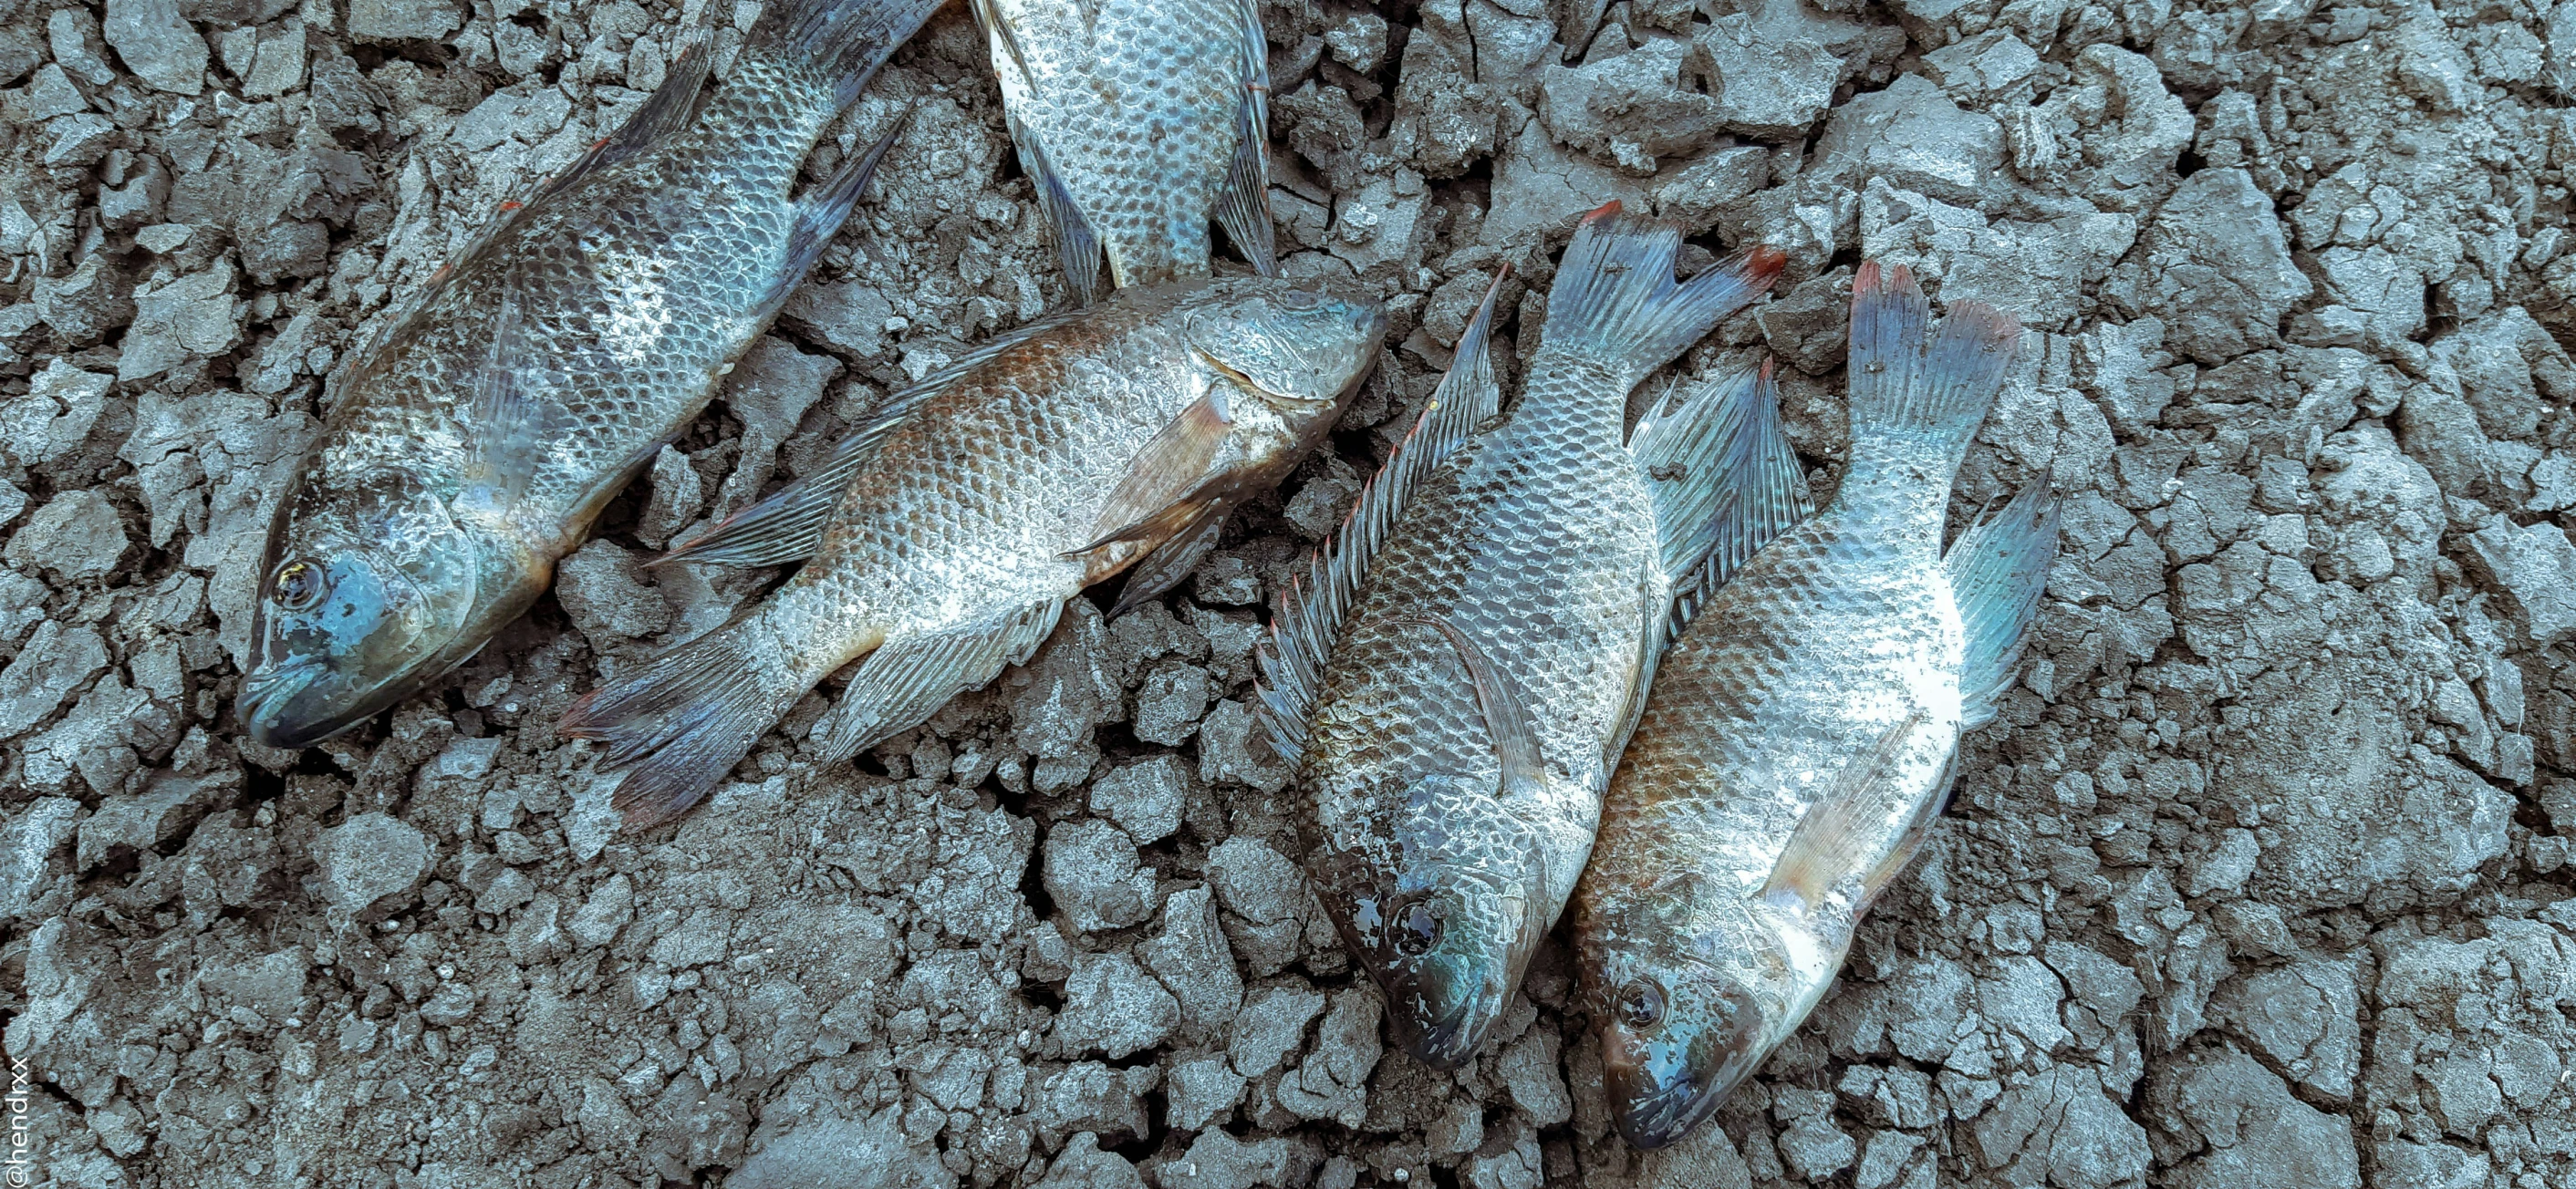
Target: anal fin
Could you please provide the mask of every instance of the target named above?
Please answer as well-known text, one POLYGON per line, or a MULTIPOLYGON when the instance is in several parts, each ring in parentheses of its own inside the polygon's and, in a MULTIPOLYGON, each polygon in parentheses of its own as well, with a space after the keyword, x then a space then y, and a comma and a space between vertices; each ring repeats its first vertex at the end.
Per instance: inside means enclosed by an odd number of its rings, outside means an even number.
POLYGON ((1007 666, 1025 661, 1054 629, 1064 605, 1063 599, 1048 599, 988 620, 942 631, 891 638, 862 661, 841 698, 815 730, 824 741, 822 757, 827 763, 847 758, 925 720, 958 693, 987 684, 1007 666))
POLYGON ((1030 178, 1040 204, 1054 230, 1057 250, 1070 290, 1077 303, 1086 306, 1098 298, 1103 246, 1052 163, 1037 133, 1015 118, 1007 121, 1024 168, 1030 178))
POLYGON ((1961 680, 1963 732, 1985 725, 1999 713, 2001 697, 2010 687, 2056 551, 2058 534, 2058 504, 2051 492, 2051 476, 2045 475, 2022 488, 1995 516, 1970 528, 1954 543, 1943 561, 1961 618, 1965 643, 1961 680))
POLYGON ((1269 90, 1268 47, 1256 2, 1241 0, 1243 15, 1242 65, 1243 75, 1237 113, 1238 143, 1214 213, 1217 221, 1260 276, 1280 276, 1276 261, 1275 230, 1268 198, 1267 102, 1269 90))
POLYGON ((754 319, 765 324, 794 290, 848 217, 882 159, 909 119, 908 115, 860 156, 844 162, 836 172, 797 203, 795 220, 789 232, 785 256, 769 290, 762 295, 754 319))
POLYGON ((1664 562, 1674 598, 1665 640, 1677 635, 1703 600, 1722 586, 1765 544, 1812 513, 1814 504, 1797 457, 1780 422, 1770 360, 1732 373, 1655 404, 1632 437, 1631 450, 1654 498, 1664 562))

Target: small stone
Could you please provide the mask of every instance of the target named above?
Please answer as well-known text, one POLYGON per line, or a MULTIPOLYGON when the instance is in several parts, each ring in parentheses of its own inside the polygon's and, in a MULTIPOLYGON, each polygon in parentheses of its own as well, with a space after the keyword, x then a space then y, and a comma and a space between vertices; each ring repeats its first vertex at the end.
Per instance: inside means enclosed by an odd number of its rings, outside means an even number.
POLYGON ((428 870, 435 852, 423 832, 400 820, 383 813, 365 813, 321 833, 313 846, 327 898, 346 916, 357 916, 387 898, 410 892, 428 870))
POLYGON ((464 23, 462 7, 451 0, 351 0, 348 11, 348 32, 358 38, 390 41, 413 40, 435 40, 445 37, 464 23))
POLYGON ((2518 618, 2536 646, 2550 647, 2576 633, 2576 543, 2572 543, 2566 531, 2547 519, 2522 527, 2500 519, 2468 537, 2469 555, 2510 598, 2518 618))
POLYGON ((214 267, 135 294, 136 315, 118 358, 117 380, 127 382, 148 379, 194 359, 224 354, 240 342, 242 331, 242 305, 234 296, 231 264, 219 262, 214 267))
POLYGON ((1151 845, 1177 832, 1193 777, 1183 757, 1164 753, 1120 767, 1094 781, 1088 794, 1091 809, 1117 823, 1138 845, 1151 845))
POLYGON ((1320 993, 1301 987, 1271 987, 1255 992, 1235 1018, 1228 1054, 1236 1072, 1247 1078, 1259 1078, 1278 1066, 1285 1056, 1302 1045, 1305 1026, 1324 1010, 1325 997, 1320 993))
POLYGON ((1206 868, 1211 888, 1232 917, 1227 923, 1228 934, 1254 977, 1268 976, 1299 956, 1312 897, 1299 870, 1263 840, 1237 835, 1218 845, 1209 853, 1206 868))
POLYGON ((1174 996, 1124 952, 1085 956, 1066 984, 1064 1006, 1054 1023, 1055 1038, 1067 1053, 1098 1052, 1113 1061, 1161 1043, 1181 1022, 1180 1006, 1174 996))
POLYGON ((671 625, 671 609, 656 589, 643 583, 641 566, 626 550, 604 539, 593 539, 559 565, 555 591, 573 625, 597 645, 638 639, 660 633, 671 625))
POLYGON ((184 246, 193 236, 194 228, 184 224, 157 224, 145 227, 136 232, 136 244, 157 255, 167 255, 184 246))
POLYGON ((815 1189, 872 1182, 878 1186, 949 1185, 956 1179, 941 1167, 937 1151, 925 1142, 910 1140, 897 1124, 896 1113, 890 1109, 874 1117, 853 1121, 827 1113, 790 1126, 750 1154, 724 1181, 738 1189, 815 1189), (868 1181, 853 1179, 863 1169, 868 1181))
POLYGON ((1157 1183, 1165 1189, 1253 1189, 1257 1186, 1306 1185, 1321 1157, 1311 1139, 1274 1136, 1254 1142, 1240 1140, 1220 1129, 1202 1130, 1182 1157, 1157 1169, 1157 1183))
POLYGON ((49 64, 37 69, 34 77, 23 91, 9 95, 7 114, 23 126, 30 126, 58 116, 88 111, 88 103, 59 65, 49 64))
POLYGON ((1181 1007, 1184 1026, 1209 1039, 1223 1035, 1238 1011, 1243 995, 1243 986, 1208 888, 1196 887, 1174 893, 1165 903, 1163 930, 1157 937, 1137 947, 1136 954, 1176 997, 1181 1007))
POLYGON ((1656 216, 1681 224, 1687 234, 1697 234, 1713 227, 1727 210, 1762 188, 1769 180, 1770 152, 1757 146, 1735 146, 1716 149, 1684 165, 1656 186, 1652 197, 1656 216))
POLYGON ((1175 747, 1195 734, 1210 697, 1210 685, 1205 668, 1181 662, 1166 662, 1148 673, 1136 696, 1133 730, 1138 739, 1175 747))
POLYGON ((1154 911, 1155 873, 1151 867, 1139 868, 1136 844, 1114 824, 1092 818, 1058 825, 1048 835, 1043 852, 1042 883, 1075 928, 1086 932, 1125 927, 1145 921, 1154 911))
POLYGON ((107 667, 110 658, 104 640, 90 627, 65 627, 60 620, 49 619, 41 623, 25 647, 0 672, 0 739, 11 738, 37 725, 74 696, 107 667))
POLYGON ((1046 1177, 1037 1183, 1036 1189, 1145 1189, 1142 1174, 1121 1154, 1100 1150, 1096 1134, 1084 1132, 1075 1134, 1049 1165, 1046 1177))
POLYGON ((1819 178, 1842 176, 1854 182, 1881 177, 1899 189, 1922 193, 1948 203, 1975 206, 2003 163, 2004 147, 2001 127, 1991 116, 1963 110, 1928 80, 1906 73, 1879 92, 1863 94, 1835 110, 1812 155, 1820 164, 1811 172, 1819 178))
POLYGON ((47 18, 47 37, 55 62, 68 71, 95 86, 108 86, 116 81, 116 72, 105 60, 106 50, 98 17, 85 6, 55 9, 47 18))
POLYGON ((1225 1055, 1209 1055, 1171 1064, 1167 1086, 1166 1125, 1182 1131, 1203 1130, 1220 1119, 1242 1100, 1247 1080, 1232 1068, 1225 1055))
POLYGON ((253 280, 262 285, 276 285, 281 278, 307 278, 321 275, 327 267, 330 244, 329 228, 321 220, 281 220, 247 241, 241 248, 242 268, 253 280))
POLYGON ((133 547, 117 509, 98 488, 82 488, 58 496, 31 515, 25 525, 12 536, 2 556, 16 565, 42 569, 66 584, 104 576, 114 572, 133 547))
MULTIPOLYGON (((52 853, 74 835, 81 806, 71 798, 41 797, 13 809, 5 822, 0 822, 0 922, 15 922, 28 913, 40 896, 39 887, 45 882, 52 853)), ((12 1047, 17 1039, 13 1028, 12 1047)))
POLYGON ((107 0, 103 25, 104 38, 127 65, 153 89, 194 96, 202 92, 205 72, 211 56, 204 40, 182 15, 176 0, 107 0))

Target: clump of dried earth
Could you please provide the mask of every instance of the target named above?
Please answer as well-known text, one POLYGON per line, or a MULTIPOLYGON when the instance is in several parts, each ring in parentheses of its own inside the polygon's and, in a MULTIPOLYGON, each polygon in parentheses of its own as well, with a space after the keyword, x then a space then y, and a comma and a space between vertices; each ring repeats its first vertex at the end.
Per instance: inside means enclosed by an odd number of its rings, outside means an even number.
POLYGON ((653 550, 808 468, 877 397, 1064 298, 969 20, 947 11, 895 58, 812 169, 911 116, 874 196, 721 395, 562 569, 553 595, 452 679, 353 735, 297 755, 243 743, 231 720, 262 533, 341 351, 491 214, 622 120, 702 25, 725 71, 757 6, 574 0, 0 0, 0 951, 7 1052, 28 1074, 38 1183, 66 1186, 1471 1186, 2576 1186, 2576 552, 2563 519, 2576 504, 2576 247, 2568 237, 2576 3, 2149 0, 1508 0, 1271 4, 1275 204, 1290 274, 1337 277, 1387 298, 1396 345, 1337 437, 1171 598, 1111 623, 1082 601, 1036 659, 850 767, 812 762, 813 696, 683 825, 638 837, 613 832, 588 750, 552 732, 569 699, 656 648, 720 622, 773 578, 639 569, 653 550), (1875 256, 2021 314, 2033 333, 1959 485, 1957 516, 2045 474, 2066 494, 2065 544, 2006 720, 1970 740, 1951 817, 1864 931, 1839 990, 1692 1145, 1642 1158, 1610 1134, 1566 955, 1550 947, 1484 1057, 1452 1076, 1384 1050, 1379 1008, 1297 876, 1286 780, 1246 710, 1263 607, 1417 411, 1492 269, 1509 262, 1513 334, 1536 325, 1553 254, 1579 214, 1613 198, 1686 224, 1695 260, 1758 239, 1790 256, 1774 300, 1728 323, 1681 371, 1777 354, 1789 420, 1821 486, 1838 472, 1842 309, 1854 263, 1875 256))

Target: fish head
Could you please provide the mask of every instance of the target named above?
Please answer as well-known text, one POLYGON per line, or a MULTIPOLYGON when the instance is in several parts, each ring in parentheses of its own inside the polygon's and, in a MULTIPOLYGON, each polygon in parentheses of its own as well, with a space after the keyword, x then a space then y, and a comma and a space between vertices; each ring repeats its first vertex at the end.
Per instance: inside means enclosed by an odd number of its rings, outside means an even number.
POLYGON ((1797 938, 1759 912, 1711 910, 1710 898, 1694 894, 1695 876, 1649 892, 1632 903, 1628 919, 1605 931, 1587 924, 1587 932, 1612 937, 1587 962, 1587 1003, 1603 1041, 1604 1087, 1617 1129, 1632 1146, 1645 1150, 1672 1144, 1696 1128, 1805 1017, 1831 976, 1814 977, 1813 963, 1799 960, 1797 938))
POLYGON ((1414 783, 1396 828, 1395 868, 1363 880, 1343 913, 1352 942, 1389 1003, 1389 1018, 1401 1046, 1428 1065, 1453 1069, 1471 1058, 1508 1005, 1539 939, 1547 931, 1548 873, 1535 829, 1496 800, 1486 784, 1435 773, 1414 783))
POLYGON ((371 717, 471 656, 483 634, 472 631, 479 595, 495 593, 480 536, 457 524, 444 501, 419 480, 395 468, 381 468, 329 487, 303 481, 283 502, 270 531, 255 608, 251 663, 241 691, 240 714, 251 736, 265 745, 287 747, 307 746, 371 717))
POLYGON ((1189 340, 1201 357, 1256 396, 1287 413, 1303 413, 1327 427, 1338 416, 1342 404, 1368 376, 1379 357, 1390 320, 1382 304, 1372 300, 1353 300, 1315 288, 1268 278, 1249 278, 1211 287, 1207 304, 1192 312, 1188 322, 1189 340))

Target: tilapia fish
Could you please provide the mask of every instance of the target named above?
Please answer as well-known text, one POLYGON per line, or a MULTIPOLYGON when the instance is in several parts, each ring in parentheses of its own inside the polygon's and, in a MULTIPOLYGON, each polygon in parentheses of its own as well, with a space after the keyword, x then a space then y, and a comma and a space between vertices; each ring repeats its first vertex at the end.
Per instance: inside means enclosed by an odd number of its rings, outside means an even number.
POLYGON ((1133 566, 1121 608, 1176 583, 1240 500, 1276 483, 1323 438, 1378 355, 1388 322, 1377 303, 1353 303, 1273 278, 1245 277, 1121 291, 1094 307, 1023 326, 887 402, 841 449, 837 459, 673 556, 737 563, 812 555, 812 560, 750 613, 583 697, 564 720, 567 734, 608 741, 607 766, 632 765, 614 799, 632 826, 662 822, 691 806, 807 691, 843 665, 864 656, 834 711, 816 728, 828 763, 919 724, 956 693, 983 684, 1044 642, 1068 597, 1133 566))
POLYGON ((1097 297, 1099 263, 1105 249, 1113 282, 1121 288, 1211 275, 1210 220, 1217 220, 1259 274, 1277 275, 1267 194, 1267 48, 1255 0, 973 0, 973 11, 986 34, 1018 155, 1055 230, 1060 257, 1079 301, 1097 297))
POLYGON ((746 42, 732 76, 705 98, 706 54, 690 51, 625 126, 489 228, 334 378, 332 412, 270 528, 240 714, 251 736, 274 746, 308 745, 374 715, 461 664, 534 601, 609 499, 708 403, 719 379, 764 327, 848 214, 885 146, 853 159, 800 198, 790 192, 812 147, 888 54, 920 25, 939 0, 774 0, 746 42))
POLYGON ((1663 635, 1674 575, 1692 573, 1709 550, 1722 459, 1744 422, 1736 388, 1662 406, 1629 437, 1623 427, 1630 389, 1768 286, 1781 257, 1761 249, 1677 286, 1675 227, 1620 213, 1615 202, 1585 219, 1553 281, 1543 343, 1527 360, 1525 389, 1508 420, 1492 424, 1501 403, 1486 349, 1491 307, 1479 312, 1421 423, 1362 497, 1305 588, 1283 600, 1267 670, 1264 716, 1279 754, 1296 762, 1307 870, 1352 952, 1383 988, 1399 1042, 1424 1061, 1451 1067, 1470 1057, 1515 990, 1536 941, 1555 921, 1590 850, 1607 763, 1616 756, 1663 635))
MULTIPOLYGON (((1589 1010, 1602 1034, 1606 1090, 1620 1131, 1637 1147, 1656 1148, 1686 1135, 1800 1023, 1829 987, 1865 909, 1921 845, 1943 804, 1961 734, 1991 720, 2010 681, 2056 545, 2056 509, 2043 478, 1942 551, 1952 478, 1997 391, 2020 331, 2013 320, 1977 302, 1958 301, 1935 329, 1926 300, 1905 269, 1864 264, 1855 281, 1849 337, 1851 462, 1832 504, 1770 543, 1710 596, 1668 653, 1606 800, 1598 845, 1578 894, 1575 929, 1589 1010)), ((1798 484, 1794 459, 1763 485, 1798 484)))

